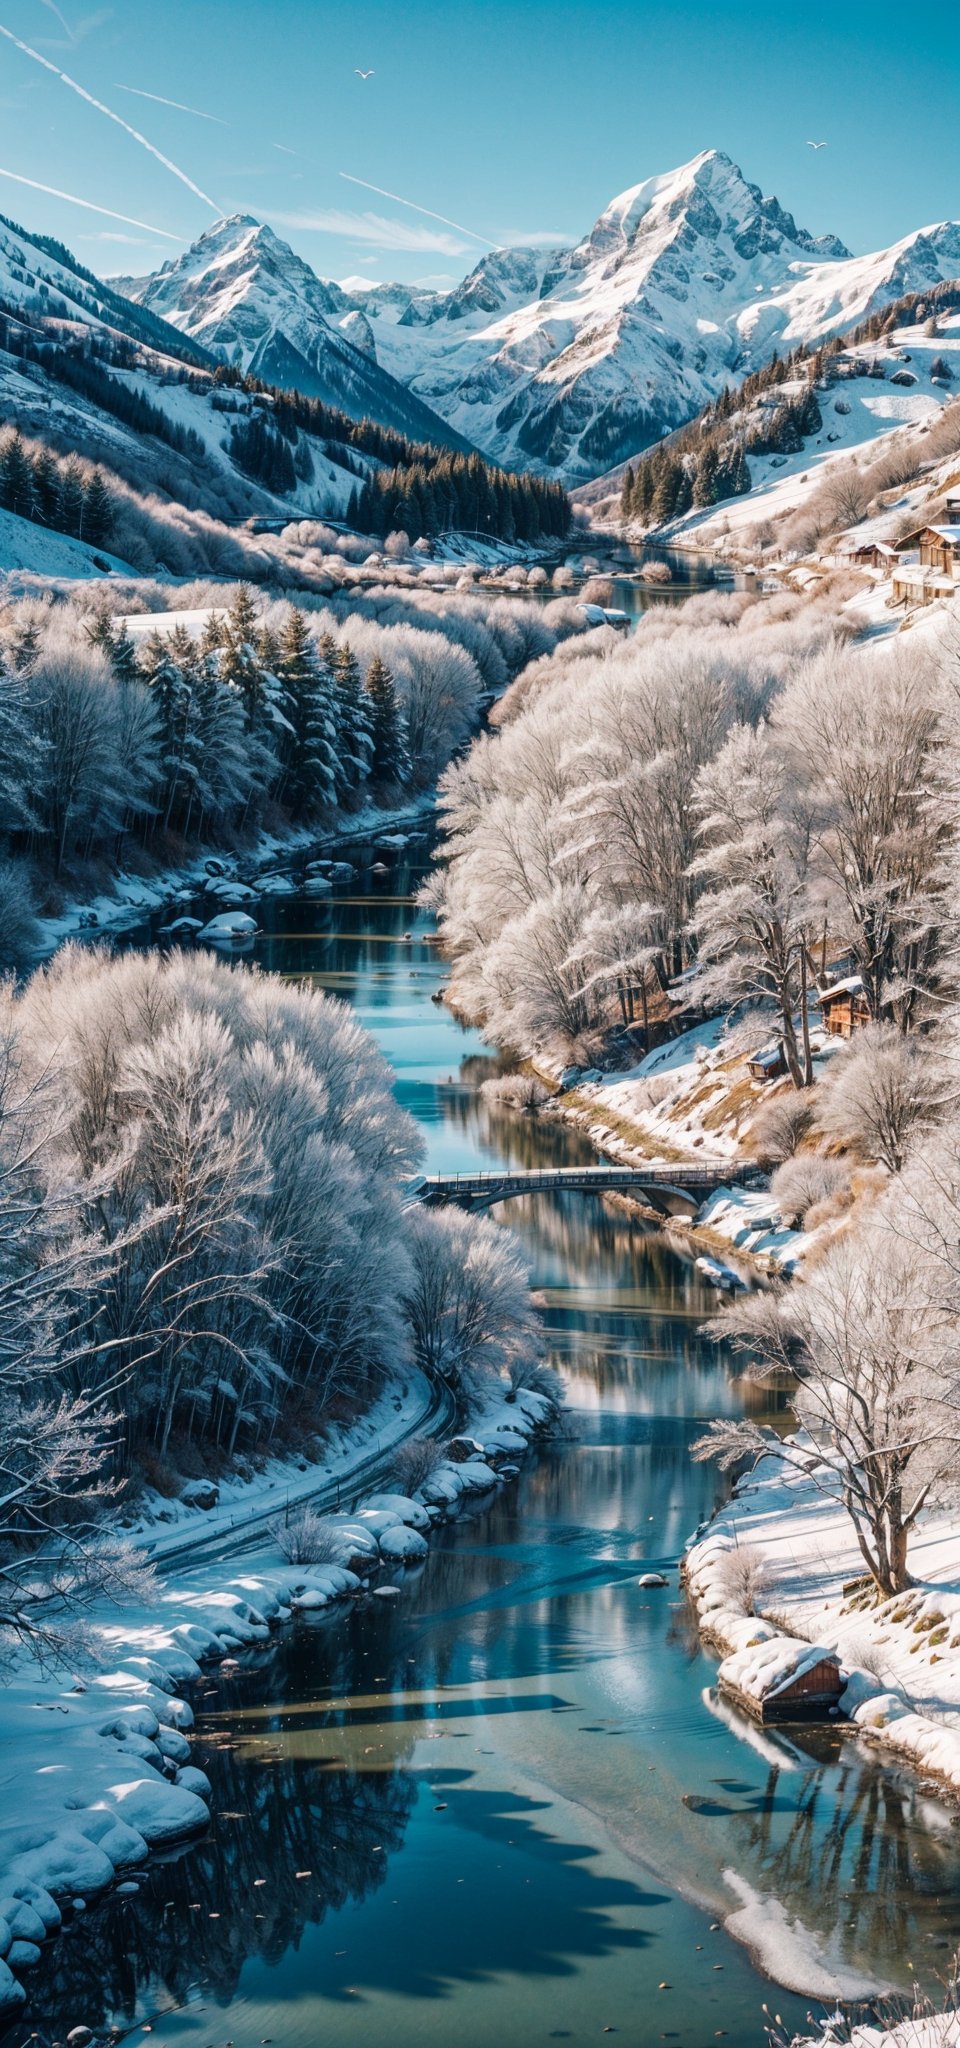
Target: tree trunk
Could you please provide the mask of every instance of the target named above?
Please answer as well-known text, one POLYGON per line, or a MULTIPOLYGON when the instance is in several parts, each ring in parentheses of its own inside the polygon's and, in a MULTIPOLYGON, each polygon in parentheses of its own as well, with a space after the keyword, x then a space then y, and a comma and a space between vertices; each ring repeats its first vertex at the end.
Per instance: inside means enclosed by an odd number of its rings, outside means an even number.
POLYGON ((800 956, 800 1009, 804 1073, 804 1086, 809 1088, 813 1083, 813 1064, 810 1037, 807 995, 807 957, 805 945, 801 945, 800 956))

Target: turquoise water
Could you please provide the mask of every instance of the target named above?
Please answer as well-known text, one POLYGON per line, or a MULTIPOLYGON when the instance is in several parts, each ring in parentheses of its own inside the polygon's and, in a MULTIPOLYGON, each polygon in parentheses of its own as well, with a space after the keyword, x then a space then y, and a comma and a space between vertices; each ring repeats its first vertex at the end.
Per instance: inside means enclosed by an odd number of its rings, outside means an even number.
MULTIPOLYGON (((876 1982, 934 1977, 960 1931, 960 1833, 946 1810, 830 1728, 762 1733, 716 1709, 713 1660, 701 1650, 677 1584, 680 1546, 717 1500, 721 1481, 687 1454, 705 1418, 738 1409, 747 1397, 728 1357, 699 1334, 712 1302, 686 1258, 586 1196, 534 1197, 497 1212, 522 1235, 543 1300, 551 1355, 567 1381, 569 1429, 484 1513, 438 1534, 424 1570, 404 1580, 400 1598, 305 1622, 229 1678, 217 1671, 198 1688, 195 1754, 214 1785, 214 1822, 205 1839, 150 1867, 135 1898, 108 1900, 76 1921, 32 1978, 32 2004, 8 2043, 62 2040, 72 2024, 152 2031, 151 2048, 258 2048, 265 2042, 336 2048, 503 2048, 612 2033, 629 2042, 762 2044, 764 2000, 799 2025, 812 2000, 776 1987, 782 1971, 808 1989, 837 1966, 876 1982), (747 1897, 759 1899, 760 1962, 722 1924, 747 1897), (653 1564, 668 1573, 667 1590, 641 1590, 637 1574, 653 1564)), ((376 880, 363 849, 364 878, 328 900, 267 899, 253 956, 272 971, 308 977, 353 1004, 395 1066, 399 1096, 420 1122, 430 1167, 582 1160, 589 1150, 576 1134, 486 1110, 476 1090, 497 1060, 430 998, 444 975, 425 916, 411 902, 426 846, 376 880)))

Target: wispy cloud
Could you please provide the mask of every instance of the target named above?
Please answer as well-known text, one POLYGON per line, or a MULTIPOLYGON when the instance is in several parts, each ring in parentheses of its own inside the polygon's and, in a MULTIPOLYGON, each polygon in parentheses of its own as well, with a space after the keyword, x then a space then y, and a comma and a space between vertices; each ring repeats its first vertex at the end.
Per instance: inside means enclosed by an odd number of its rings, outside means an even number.
MULTIPOLYGON (((363 179, 341 171, 339 175, 344 180, 370 191, 454 229, 460 234, 489 248, 497 246, 486 237, 439 213, 363 179)), ((438 244, 418 244, 408 246, 441 246, 438 244)), ((448 250, 447 253, 464 253, 458 250, 448 250)))
POLYGON ((69 43, 73 44, 75 40, 74 33, 55 0, 41 0, 41 4, 58 20, 66 35, 69 43))
POLYGON ((438 253, 453 256, 469 253, 469 245, 449 235, 378 215, 372 212, 359 213, 338 209, 327 209, 280 212, 271 209, 271 219, 283 226, 304 231, 336 235, 355 242, 366 242, 383 250, 438 253))
POLYGON ((566 247, 576 242, 580 236, 573 234, 567 234, 557 230, 506 230, 500 237, 496 246, 507 249, 522 247, 566 247))
POLYGON ((116 82, 114 89, 169 107, 215 124, 230 127, 226 120, 194 107, 154 93, 116 82))
POLYGON ((103 230, 89 233, 78 236, 78 242, 144 247, 154 246, 152 236, 133 235, 120 231, 103 230))
MULTIPOLYGON (((69 47, 76 47, 90 34, 105 23, 110 17, 112 9, 102 8, 89 15, 83 17, 71 26, 55 0, 39 0, 41 4, 53 15, 62 28, 69 47)), ((63 43, 58 39, 44 39, 50 47, 64 47, 63 43)))
POLYGON ((145 230, 151 235, 182 245, 183 238, 135 218, 102 206, 78 196, 9 170, 0 168, 0 176, 27 187, 39 191, 95 213, 145 230))
POLYGON ((215 213, 219 212, 216 202, 206 193, 179 167, 143 135, 56 65, 18 37, 0 22, 0 34, 35 62, 51 73, 82 99, 125 131, 211 209, 215 213))
POLYGON ((299 158, 299 153, 291 148, 274 142, 270 145, 276 151, 295 158, 299 158))

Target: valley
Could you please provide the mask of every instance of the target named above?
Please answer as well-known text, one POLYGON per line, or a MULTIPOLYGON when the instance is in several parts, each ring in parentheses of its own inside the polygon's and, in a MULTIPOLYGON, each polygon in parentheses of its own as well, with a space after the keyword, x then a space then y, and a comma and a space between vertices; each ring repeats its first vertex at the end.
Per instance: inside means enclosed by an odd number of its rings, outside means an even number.
MULTIPOLYGON (((506 222, 416 170, 410 81, 396 173, 372 150, 388 57, 354 50, 339 91, 314 88, 305 139, 290 79, 271 140, 249 113, 242 152, 225 111, 233 39, 205 78, 100 88, 150 102, 141 131, 78 80, 123 22, 74 22, 43 0, 66 66, 3 26, 4 54, 179 184, 177 218, 132 189, 120 212, 24 172, 34 228, 0 218, 0 2034, 3 2048, 106 2048, 137 2030, 175 2048, 584 2041, 596 2034, 774 2048, 950 2048, 957 2022, 960 1651, 960 1127, 956 1098, 960 885, 960 222, 919 220, 917 184, 845 185, 811 114, 795 215, 781 157, 753 139, 782 199, 676 121, 664 150, 650 131, 551 172, 506 222), (348 105, 351 185, 379 196, 376 210, 304 203, 348 105), (61 203, 98 215, 94 268, 50 231, 61 203), (145 135, 162 120, 211 160, 195 177, 145 135)), ((501 101, 516 140, 550 102, 506 76, 501 101)), ((306 76, 340 32, 306 33, 291 0, 290 48, 306 76)), ((474 101, 450 81, 425 103, 441 123, 474 101)), ((478 193, 503 187, 482 116, 484 165, 478 193)), ((283 36, 257 43, 265 95, 283 36)))

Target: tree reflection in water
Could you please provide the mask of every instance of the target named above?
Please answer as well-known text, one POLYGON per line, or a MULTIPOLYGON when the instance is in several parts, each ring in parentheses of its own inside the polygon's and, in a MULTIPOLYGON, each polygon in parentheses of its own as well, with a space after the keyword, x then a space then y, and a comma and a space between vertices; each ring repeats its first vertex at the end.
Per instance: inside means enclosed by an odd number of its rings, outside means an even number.
MULTIPOLYGON (((507 1970, 560 1975, 574 1971, 581 1959, 642 1948, 650 1937, 644 1926, 621 1924, 624 1909, 643 1914, 669 1903, 668 1895, 591 1871, 596 1851, 560 1840, 542 1825, 551 1803, 475 1784, 472 1768, 412 1766, 413 1746, 434 1726, 463 1718, 471 1703, 442 1695, 453 1639, 409 1693, 409 1639, 372 1605, 344 1622, 304 1626, 248 1670, 218 1682, 216 1712, 198 1714, 195 1754, 213 1782, 213 1824, 204 1839, 150 1865, 136 1899, 113 1897, 69 1928, 50 1952, 25 2018, 2 2037, 5 2048, 32 2041, 59 2042, 76 2022, 121 2031, 151 2014, 185 2006, 193 1994, 228 2006, 249 1958, 290 1966, 311 1926, 383 1888, 421 1792, 440 1797, 472 1839, 473 1872, 509 1848, 539 1871, 544 1917, 487 1910, 483 1944, 452 1927, 441 1941, 373 1950, 351 1966, 351 1976, 366 1987, 421 1997, 448 1996, 452 1984, 507 1970)), ((503 1693, 504 1712, 549 1711, 557 1697, 520 1698, 503 1693)), ((311 1978, 311 1992, 337 1998, 343 1988, 311 1978)), ((496 1712, 495 1698, 475 1702, 477 1712, 496 1712)))

